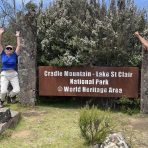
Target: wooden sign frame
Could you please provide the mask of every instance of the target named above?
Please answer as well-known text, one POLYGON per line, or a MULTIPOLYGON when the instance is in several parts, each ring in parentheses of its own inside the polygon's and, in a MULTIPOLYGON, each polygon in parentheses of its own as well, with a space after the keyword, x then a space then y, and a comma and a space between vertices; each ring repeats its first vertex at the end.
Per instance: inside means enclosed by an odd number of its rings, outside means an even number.
POLYGON ((137 98, 138 96, 139 84, 139 68, 135 67, 64 67, 44 66, 40 66, 39 69, 39 95, 42 96, 81 96, 86 97, 90 96, 95 97, 120 97, 125 96, 131 98, 137 98))

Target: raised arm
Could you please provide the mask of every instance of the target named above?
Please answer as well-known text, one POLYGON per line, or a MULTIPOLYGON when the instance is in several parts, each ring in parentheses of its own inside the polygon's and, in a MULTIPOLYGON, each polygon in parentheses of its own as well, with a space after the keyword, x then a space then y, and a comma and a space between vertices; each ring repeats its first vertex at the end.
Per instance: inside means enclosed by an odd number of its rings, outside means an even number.
POLYGON ((4 28, 0 28, 0 53, 1 53, 3 49, 2 42, 2 35, 4 31, 4 28))
POLYGON ((144 39, 139 33, 140 32, 136 32, 134 33, 135 35, 139 40, 145 48, 147 51, 148 49, 148 40, 144 39))
POLYGON ((16 50, 16 54, 19 55, 21 49, 20 36, 20 32, 18 31, 16 31, 17 44, 16 50))

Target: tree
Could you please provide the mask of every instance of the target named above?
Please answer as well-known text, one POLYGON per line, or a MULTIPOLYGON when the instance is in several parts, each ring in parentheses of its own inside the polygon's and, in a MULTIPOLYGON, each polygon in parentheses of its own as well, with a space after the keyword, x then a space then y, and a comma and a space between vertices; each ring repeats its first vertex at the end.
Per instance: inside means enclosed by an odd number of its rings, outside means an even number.
POLYGON ((0 0, 0 20, 1 26, 5 26, 9 23, 7 22, 14 20, 12 21, 16 22, 16 0, 12 0, 12 2, 11 3, 6 0, 0 0))
POLYGON ((110 4, 110 8, 109 9, 110 13, 115 15, 116 11, 116 1, 115 0, 111 0, 110 4))
POLYGON ((101 17, 103 18, 107 15, 107 11, 106 4, 105 0, 102 0, 102 4, 101 13, 101 17))
POLYGON ((126 1, 120 0, 116 3, 112 0, 109 8, 107 11, 105 1, 103 0, 102 6, 100 6, 100 1, 74 0, 58 0, 52 5, 44 12, 38 17, 38 54, 39 64, 46 65, 84 65, 119 66, 135 66, 139 65, 141 60, 140 52, 140 47, 137 41, 132 34, 137 30, 139 30, 143 33, 146 29, 147 23, 145 17, 145 13, 142 11, 138 11, 131 0, 126 1))
POLYGON ((126 1, 124 0, 118 0, 118 4, 117 2, 118 8, 120 11, 124 10, 126 5, 126 1))

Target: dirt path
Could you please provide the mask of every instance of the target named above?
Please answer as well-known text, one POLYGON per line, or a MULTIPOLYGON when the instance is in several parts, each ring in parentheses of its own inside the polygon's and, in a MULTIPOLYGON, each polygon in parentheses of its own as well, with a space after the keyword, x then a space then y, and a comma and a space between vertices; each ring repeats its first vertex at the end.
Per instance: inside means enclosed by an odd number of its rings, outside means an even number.
POLYGON ((130 120, 132 127, 133 125, 133 129, 138 130, 142 132, 146 132, 148 135, 148 116, 147 118, 145 117, 141 117, 139 118, 132 119, 130 120))
POLYGON ((133 145, 133 148, 148 148, 148 115, 141 115, 138 117, 134 118, 130 118, 129 121, 129 126, 131 126, 133 131, 133 136, 132 134, 133 138, 133 142, 137 145, 134 147, 133 145))

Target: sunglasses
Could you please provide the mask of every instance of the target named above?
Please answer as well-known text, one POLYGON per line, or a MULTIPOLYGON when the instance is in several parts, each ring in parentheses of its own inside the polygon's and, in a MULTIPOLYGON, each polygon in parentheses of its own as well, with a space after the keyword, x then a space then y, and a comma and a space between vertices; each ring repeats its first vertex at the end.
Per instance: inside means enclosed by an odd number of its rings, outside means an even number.
POLYGON ((14 50, 10 47, 7 47, 6 50, 14 50))

